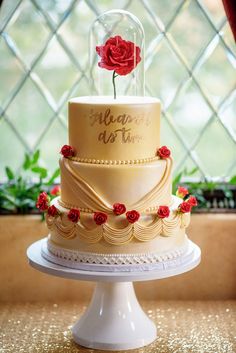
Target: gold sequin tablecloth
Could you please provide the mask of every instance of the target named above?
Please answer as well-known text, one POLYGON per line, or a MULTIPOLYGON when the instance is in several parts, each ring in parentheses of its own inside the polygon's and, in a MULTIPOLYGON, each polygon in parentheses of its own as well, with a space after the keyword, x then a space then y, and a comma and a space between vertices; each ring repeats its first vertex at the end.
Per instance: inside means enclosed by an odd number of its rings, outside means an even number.
MULTIPOLYGON (((129 350, 129 352, 158 353, 236 353, 236 301, 148 301, 141 302, 142 306, 152 320, 154 320, 158 329, 158 337, 156 341, 150 345, 136 350, 129 350)), ((63 302, 55 304, 49 303, 25 304, 0 304, 0 353, 67 353, 90 352, 103 352, 100 350, 94 350, 81 347, 77 345, 73 342, 70 330, 75 321, 79 318, 86 308, 86 303, 77 304, 63 302)))

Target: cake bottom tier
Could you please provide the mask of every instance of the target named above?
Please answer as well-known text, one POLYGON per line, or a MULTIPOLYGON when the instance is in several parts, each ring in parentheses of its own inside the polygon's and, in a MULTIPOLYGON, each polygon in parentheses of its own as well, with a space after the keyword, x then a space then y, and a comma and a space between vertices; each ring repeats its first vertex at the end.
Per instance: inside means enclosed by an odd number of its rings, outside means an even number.
POLYGON ((133 223, 129 223, 124 214, 118 216, 110 214, 105 224, 99 225, 95 224, 93 214, 85 212, 81 212, 79 221, 73 222, 68 219, 68 214, 69 210, 61 206, 59 198, 54 199, 53 203, 57 208, 59 213, 53 217, 47 215, 46 218, 48 228, 50 232, 50 239, 54 244, 66 249, 77 250, 82 252, 103 253, 144 253, 156 250, 161 253, 165 252, 182 245, 185 238, 185 233, 190 221, 190 213, 180 213, 177 208, 183 200, 173 196, 170 208, 170 215, 166 218, 159 218, 156 212, 141 214, 140 219, 133 223))
POLYGON ((118 217, 114 215, 110 215, 106 223, 98 226, 94 224, 93 215, 88 213, 81 213, 79 221, 75 223, 70 221, 67 216, 69 211, 60 205, 60 199, 54 199, 53 203, 59 211, 56 217, 47 216, 47 223, 50 233, 47 240, 47 246, 43 248, 43 256, 53 262, 67 267, 81 269, 88 269, 96 265, 103 268, 107 271, 112 271, 117 268, 119 270, 127 270, 131 267, 137 266, 143 269, 159 268, 165 261, 182 261, 188 252, 188 247, 189 241, 186 235, 186 229, 190 220, 190 213, 182 214, 178 211, 178 205, 182 200, 173 195, 170 210, 170 215, 166 219, 158 218, 156 213, 147 214, 142 214, 139 220, 131 225, 126 219, 124 215, 118 217))

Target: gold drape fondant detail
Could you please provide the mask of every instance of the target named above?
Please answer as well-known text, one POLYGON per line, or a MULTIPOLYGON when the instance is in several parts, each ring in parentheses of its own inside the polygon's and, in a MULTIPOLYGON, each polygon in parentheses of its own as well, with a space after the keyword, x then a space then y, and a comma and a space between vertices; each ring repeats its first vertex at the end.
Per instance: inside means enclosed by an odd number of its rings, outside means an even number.
POLYGON ((167 158, 166 161, 166 166, 165 171, 161 180, 155 187, 140 200, 134 204, 133 203, 132 208, 139 212, 144 212, 149 206, 151 204, 156 200, 161 198, 161 195, 166 194, 168 191, 170 181, 172 165, 172 158, 167 158))
POLYGON ((68 209, 75 208, 79 209, 81 211, 79 212, 93 213, 97 211, 87 208, 77 207, 79 206, 68 203, 64 202, 60 199, 58 201, 59 205, 63 207, 68 209))
POLYGON ((47 226, 50 230, 55 232, 64 238, 69 239, 73 238, 77 236, 87 243, 97 243, 102 239, 106 242, 113 245, 120 245, 131 242, 134 238, 142 242, 150 241, 159 235, 168 237, 174 235, 180 228, 184 228, 189 224, 190 214, 181 214, 175 211, 174 210, 168 218, 162 219, 157 217, 149 224, 141 224, 139 221, 132 224, 128 223, 124 228, 115 228, 107 223, 100 226, 95 225, 92 229, 84 225, 81 220, 77 223, 72 223, 66 219, 66 214, 61 214, 55 217, 46 216, 47 226))
MULTIPOLYGON (((83 202, 89 209, 98 210, 109 213, 111 210, 111 205, 110 205, 104 200, 98 194, 78 173, 78 172, 74 170, 72 164, 71 164, 69 159, 63 158, 62 160, 62 164, 63 172, 65 173, 65 177, 66 183, 70 185, 70 186, 74 185, 75 192, 79 189, 81 193, 83 201, 83 202)), ((78 205, 77 208, 79 208, 78 205)))
MULTIPOLYGON (((78 170, 74 170, 73 165, 69 159, 63 158, 61 161, 61 168, 63 172, 66 183, 71 190, 76 194, 76 191, 80 190, 80 196, 84 203, 88 209, 87 212, 96 211, 102 211, 108 213, 112 213, 113 209, 112 205, 105 201, 101 195, 99 195, 93 187, 79 175, 78 170)), ((149 192, 137 202, 129 207, 139 212, 144 212, 148 210, 149 206, 157 200, 162 198, 162 196, 168 193, 169 186, 171 182, 170 178, 171 176, 172 162, 172 158, 167 158, 165 170, 161 179, 159 183, 149 192)), ((80 209, 79 205, 74 205, 68 204, 62 200, 60 200, 62 207, 70 208, 74 207, 80 209)))

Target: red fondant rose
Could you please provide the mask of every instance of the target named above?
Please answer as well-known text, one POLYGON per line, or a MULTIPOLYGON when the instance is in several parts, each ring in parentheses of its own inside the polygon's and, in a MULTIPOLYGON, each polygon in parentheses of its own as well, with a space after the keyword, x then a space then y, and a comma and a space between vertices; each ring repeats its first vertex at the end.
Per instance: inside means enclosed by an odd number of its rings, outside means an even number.
POLYGON ((126 212, 126 208, 124 204, 116 203, 113 205, 113 211, 115 215, 120 215, 125 213, 126 212))
POLYGON ((187 188, 179 186, 177 190, 176 195, 177 196, 181 198, 184 198, 187 194, 188 196, 189 192, 187 188))
POLYGON ((161 218, 165 218, 169 217, 170 211, 168 206, 159 206, 157 213, 158 217, 161 218))
POLYGON ((49 205, 50 199, 46 192, 42 192, 38 197, 36 204, 36 207, 42 211, 46 211, 48 209, 49 205))
POLYGON ((165 159, 170 157, 171 153, 171 151, 165 146, 160 147, 157 151, 157 155, 162 159, 165 159))
POLYGON ((182 213, 187 213, 191 211, 191 205, 187 202, 183 201, 185 202, 182 202, 179 206, 179 211, 182 213))
POLYGON ((101 57, 101 61, 98 63, 99 67, 104 68, 108 70, 113 70, 119 75, 126 75, 130 73, 137 65, 141 61, 140 52, 140 48, 133 43, 134 42, 127 41, 123 39, 119 36, 109 38, 104 45, 96 46, 96 50, 97 54, 101 57))
POLYGON ((61 186, 57 185, 55 186, 51 189, 50 194, 54 196, 59 196, 60 194, 60 187, 61 186))
POLYGON ((65 145, 61 148, 60 153, 66 158, 74 156, 74 150, 71 146, 67 145, 65 145))
POLYGON ((49 216, 54 217, 59 213, 57 208, 53 205, 49 207, 47 211, 49 216))
POLYGON ((105 213, 99 212, 95 212, 94 215, 94 220, 97 225, 101 225, 105 223, 106 223, 107 219, 107 215, 105 213))
POLYGON ((140 217, 139 211, 138 213, 136 210, 132 210, 130 212, 129 210, 126 214, 126 217, 129 223, 135 223, 140 217))
POLYGON ((196 197, 192 196, 191 196, 187 199, 187 203, 191 205, 191 207, 197 206, 198 203, 196 197))
POLYGON ((74 208, 70 209, 70 210, 67 216, 69 220, 75 223, 77 223, 80 217, 80 211, 77 209, 73 209, 74 208))

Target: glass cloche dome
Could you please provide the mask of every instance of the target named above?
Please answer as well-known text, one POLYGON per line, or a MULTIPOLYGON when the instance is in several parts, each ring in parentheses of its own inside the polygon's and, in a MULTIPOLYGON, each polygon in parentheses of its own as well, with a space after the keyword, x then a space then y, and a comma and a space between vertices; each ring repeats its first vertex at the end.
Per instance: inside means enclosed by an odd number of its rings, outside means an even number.
POLYGON ((91 95, 102 96, 112 96, 116 99, 116 96, 144 96, 144 31, 141 23, 135 15, 123 10, 111 10, 97 17, 91 27, 90 32, 90 91, 91 95))

